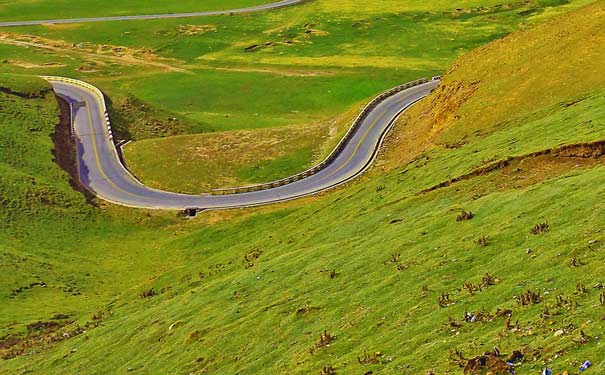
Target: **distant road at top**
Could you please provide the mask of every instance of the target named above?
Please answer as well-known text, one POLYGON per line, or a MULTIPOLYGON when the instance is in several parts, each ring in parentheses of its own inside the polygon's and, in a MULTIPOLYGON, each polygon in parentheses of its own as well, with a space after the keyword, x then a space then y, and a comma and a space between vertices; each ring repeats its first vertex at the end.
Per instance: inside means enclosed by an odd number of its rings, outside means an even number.
POLYGON ((22 21, 0 22, 0 27, 21 26, 27 26, 51 24, 87 23, 92 22, 116 21, 139 20, 165 19, 209 16, 245 13, 275 9, 302 3, 305 0, 282 0, 273 3, 243 8, 228 10, 222 10, 180 13, 155 14, 145 15, 116 16, 100 17, 42 20, 22 21))

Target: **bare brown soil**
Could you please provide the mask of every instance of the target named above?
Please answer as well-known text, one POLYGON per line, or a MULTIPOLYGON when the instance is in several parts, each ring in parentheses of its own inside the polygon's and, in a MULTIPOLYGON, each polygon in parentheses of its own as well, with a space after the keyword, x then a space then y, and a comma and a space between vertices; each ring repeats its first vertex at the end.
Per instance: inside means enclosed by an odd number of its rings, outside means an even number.
POLYGON ((81 43, 77 44, 71 43, 61 40, 50 39, 32 35, 23 35, 5 32, 0 32, 0 44, 6 44, 20 46, 39 48, 57 52, 74 54, 89 61, 86 66, 80 68, 85 71, 91 71, 91 64, 97 67, 101 67, 109 63, 117 63, 121 65, 150 66, 169 71, 186 72, 186 70, 178 66, 181 62, 175 59, 169 59, 158 56, 148 49, 143 48, 135 49, 121 46, 109 45, 100 45, 89 43, 81 43))
POLYGON ((460 118, 459 112, 464 103, 471 98, 479 86, 478 82, 468 84, 463 82, 455 81, 450 84, 440 86, 430 95, 422 106, 415 106, 406 111, 396 122, 394 129, 386 137, 384 150, 379 157, 377 164, 382 166, 383 171, 397 168, 412 161, 427 150, 435 146, 437 137, 453 122, 460 118))

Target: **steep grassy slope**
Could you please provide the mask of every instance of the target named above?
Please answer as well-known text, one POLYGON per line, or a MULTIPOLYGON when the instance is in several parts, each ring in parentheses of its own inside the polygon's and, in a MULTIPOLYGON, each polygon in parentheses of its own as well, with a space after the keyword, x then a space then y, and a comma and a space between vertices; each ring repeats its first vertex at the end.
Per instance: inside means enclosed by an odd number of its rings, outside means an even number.
MULTIPOLYGON (((222 132, 244 131, 279 127, 293 138, 302 131, 310 132, 310 138, 318 141, 310 150, 303 144, 289 143, 287 153, 256 147, 252 153, 269 152, 267 156, 272 163, 285 165, 284 171, 300 171, 325 155, 326 145, 341 136, 347 124, 338 122, 338 126, 325 126, 345 112, 358 109, 361 104, 380 91, 406 81, 443 72, 460 54, 524 26, 584 4, 589 0, 557 1, 518 1, 468 0, 454 4, 447 1, 370 1, 360 7, 350 0, 316 0, 278 11, 245 15, 136 22, 117 22, 2 29, 0 35, 1 71, 55 74, 82 78, 98 85, 112 100, 112 116, 120 138, 137 140, 204 133, 219 133, 200 137, 149 141, 129 154, 137 176, 152 176, 148 182, 170 187, 171 182, 155 178, 162 166, 146 157, 147 152, 163 154, 168 146, 175 145, 179 150, 201 138, 215 145, 235 136, 222 132)), ((275 177, 262 172, 254 161, 223 159, 219 155, 216 165, 225 166, 226 180, 237 185, 275 177), (241 169, 260 173, 237 173, 241 169)), ((171 176, 179 180, 188 179, 201 192, 218 181, 197 169, 205 160, 192 154, 171 176)), ((126 8, 144 13, 162 4, 151 3, 151 8, 130 1, 126 8)), ((87 9, 66 0, 59 5, 72 4, 75 12, 87 9)), ((176 10, 189 6, 191 1, 173 5, 176 10)), ((46 7, 40 5, 39 12, 51 14, 46 7)))
MULTIPOLYGON (((336 192, 282 206, 242 212, 210 213, 195 221, 184 222, 168 215, 108 207, 92 208, 68 188, 66 175, 51 181, 73 204, 39 205, 34 212, 8 208, 0 245, 9 256, 2 284, 2 334, 13 336, 2 340, 2 354, 26 352, 0 364, 8 373, 183 374, 223 373, 358 374, 461 374, 465 360, 498 346, 502 354, 520 350, 525 354, 517 373, 538 373, 543 365, 576 375, 583 360, 592 360, 591 374, 605 371, 602 358, 605 302, 603 271, 605 203, 603 143, 587 143, 605 139, 605 86, 590 74, 575 74, 581 69, 604 62, 599 47, 580 42, 589 34, 602 41, 605 29, 597 27, 605 8, 600 2, 538 27, 506 38, 458 60, 441 89, 414 109, 422 121, 403 118, 386 158, 369 176, 336 192), (421 191, 508 155, 519 157, 430 192, 421 191), (532 59, 560 58, 558 83, 532 59), (535 156, 522 155, 576 142, 586 144, 535 156), (47 322, 76 320, 87 327, 85 334, 73 323, 61 328, 47 322), (582 45, 590 59, 566 60, 566 55, 578 53, 582 45), (26 287, 36 282, 35 274, 51 288, 26 287), (418 148, 401 139, 416 133, 418 148), (474 212, 471 220, 456 220, 462 211, 474 212), (472 109, 486 114, 466 123, 472 109), (514 102, 534 104, 497 109, 514 102), (497 73, 509 67, 517 75, 497 73), (30 340, 22 341, 29 323, 30 340), (498 101, 486 93, 501 94, 498 101), (542 48, 526 48, 534 42, 542 48), (531 88, 517 83, 532 82, 531 88)), ((19 173, 44 176, 61 175, 50 161, 50 145, 43 135, 53 127, 50 115, 35 123, 47 124, 40 135, 40 154, 21 153, 5 141, 3 164, 16 163, 19 173), (44 165, 36 171, 29 165, 44 165)), ((3 98, 20 104, 19 112, 35 116, 34 105, 50 105, 49 98, 26 99, 9 95, 3 98)), ((1 122, 13 130, 5 140, 27 135, 30 122, 11 117, 1 122)), ((25 203, 31 195, 10 193, 11 199, 25 203)), ((1 191, 14 185, 9 180, 1 191)))
MULTIPOLYGON (((0 238, 1 294, 0 333, 3 353, 12 336, 36 332, 45 326, 26 328, 27 324, 57 316, 59 325, 81 319, 83 324, 89 320, 92 313, 126 288, 132 288, 134 280, 146 279, 158 256, 170 262, 178 257, 178 251, 164 256, 160 252, 162 232, 166 236, 174 230, 161 217, 153 218, 135 212, 115 218, 102 213, 102 207, 90 206, 82 195, 72 190, 68 175, 53 162, 55 149, 51 137, 59 120, 59 112, 56 100, 48 84, 36 78, 1 74, 0 79, 0 238), (161 224, 162 228, 151 230, 155 224, 161 224), (138 254, 146 254, 142 259, 138 254)), ((0 369, 6 370, 6 363, 1 363, 0 369)))

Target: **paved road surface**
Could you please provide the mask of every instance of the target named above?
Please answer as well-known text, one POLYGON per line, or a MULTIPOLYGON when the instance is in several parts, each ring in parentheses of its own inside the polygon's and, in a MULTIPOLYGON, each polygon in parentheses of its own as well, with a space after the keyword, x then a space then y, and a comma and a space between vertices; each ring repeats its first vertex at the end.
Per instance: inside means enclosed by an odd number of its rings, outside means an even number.
POLYGON ((92 91, 74 83, 67 83, 47 77, 57 94, 69 101, 73 105, 72 114, 73 124, 77 146, 79 174, 82 184, 103 199, 117 204, 134 207, 157 209, 184 209, 188 208, 215 209, 245 207, 279 202, 310 195, 340 185, 361 174, 373 161, 384 135, 398 115, 412 104, 424 97, 439 84, 435 80, 400 92, 384 100, 369 113, 365 117, 355 133, 332 163, 316 174, 296 182, 267 190, 229 195, 187 195, 157 190, 145 186, 135 179, 121 163, 108 129, 105 113, 104 102, 92 91))
POLYGON ((90 22, 115 21, 138 20, 177 18, 197 17, 254 12, 274 9, 302 3, 305 0, 282 0, 273 3, 244 8, 229 10, 222 10, 184 13, 176 13, 149 15, 115 16, 109 17, 78 18, 68 19, 41 20, 23 21, 0 22, 0 27, 21 26, 27 26, 49 24, 89 23, 90 22))

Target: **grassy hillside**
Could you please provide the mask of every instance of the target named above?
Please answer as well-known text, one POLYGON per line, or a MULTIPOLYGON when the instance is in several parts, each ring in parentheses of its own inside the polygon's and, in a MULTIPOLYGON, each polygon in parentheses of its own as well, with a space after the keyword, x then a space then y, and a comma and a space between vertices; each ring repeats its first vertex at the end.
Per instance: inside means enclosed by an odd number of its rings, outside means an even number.
MULTIPOLYGON (((51 98, 37 87, 33 98, 3 90, 0 105, 19 113, 2 118, 2 168, 13 174, 0 173, 4 220, 0 238, 4 269, 0 292, 2 355, 13 358, 0 362, 6 373, 177 374, 231 373, 344 374, 460 374, 469 359, 498 347, 504 359, 516 349, 524 355, 516 373, 538 373, 545 364, 560 373, 578 374, 582 361, 593 361, 588 373, 604 372, 602 336, 605 325, 603 265, 605 209, 604 158, 605 122, 605 84, 590 72, 605 61, 599 44, 605 36, 601 23, 605 8, 601 1, 540 26, 506 37, 457 60, 440 89, 401 120, 380 163, 365 177, 337 191, 285 205, 245 211, 206 213, 199 220, 184 221, 171 215, 104 206, 92 207, 68 187, 67 176, 52 163, 50 134, 57 113, 51 98), (39 143, 33 152, 21 152, 19 139, 27 137, 39 143), (32 123, 41 124, 38 132, 29 131, 32 123), (47 199, 40 189, 60 198, 47 199)), ((22 77, 10 76, 0 86, 31 87, 35 82, 18 83, 22 77)))
MULTIPOLYGON (((311 149, 291 143, 286 152, 271 152, 266 156, 277 165, 287 160, 285 171, 300 171, 325 155, 326 146, 343 134, 347 124, 337 121, 342 113, 356 110, 371 97, 381 91, 403 82, 444 72, 455 58, 476 47, 518 29, 584 4, 590 0, 556 1, 516 1, 468 0, 454 4, 446 1, 370 1, 360 8, 354 0, 315 0, 279 11, 244 15, 132 22, 116 22, 13 28, 0 30, 1 72, 63 75, 84 79, 96 84, 108 94, 117 134, 123 139, 146 140, 144 147, 148 153, 164 153, 167 144, 187 145, 201 138, 215 144, 235 136, 222 132, 254 131, 259 138, 268 133, 257 129, 280 128, 293 139, 302 132, 310 132, 311 139, 320 140, 311 149), (157 138, 180 136, 165 142, 157 138), (207 137, 181 137, 205 133, 207 137)), ((217 161, 217 165, 228 165, 226 180, 238 185, 273 177, 262 172, 239 174, 238 169, 257 170, 256 162, 241 160, 234 166, 228 156, 217 161)), ((193 156, 183 162, 175 177, 191 179, 198 191, 218 181, 201 172, 190 174, 205 160, 193 156)), ((155 183, 154 171, 162 168, 159 163, 150 163, 141 145, 128 154, 137 175, 152 176, 148 183, 155 183)), ((145 13, 168 4, 129 2, 123 9, 145 13)), ((50 2, 36 2, 37 11, 51 17, 50 2)), ((65 0, 59 6, 82 11, 88 10, 65 0)), ((175 11, 194 3, 183 2, 175 5, 175 11)), ((268 151, 256 146, 251 153, 268 151)), ((118 9, 113 4, 106 12, 118 9)), ((166 186, 171 182, 159 181, 166 186)))

